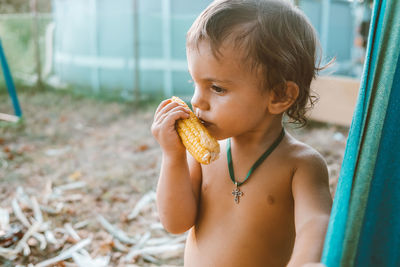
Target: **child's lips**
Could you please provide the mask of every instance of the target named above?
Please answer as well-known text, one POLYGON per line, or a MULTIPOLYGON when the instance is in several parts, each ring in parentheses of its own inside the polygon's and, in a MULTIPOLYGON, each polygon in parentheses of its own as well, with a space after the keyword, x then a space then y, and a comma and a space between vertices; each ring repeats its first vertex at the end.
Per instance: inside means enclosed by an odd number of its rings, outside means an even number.
POLYGON ((213 125, 212 123, 207 121, 203 119, 201 115, 199 110, 197 109, 195 112, 196 118, 197 116, 201 123, 202 124, 207 128, 213 125))
POLYGON ((207 128, 211 126, 213 124, 211 123, 200 118, 199 117, 200 122, 207 128))

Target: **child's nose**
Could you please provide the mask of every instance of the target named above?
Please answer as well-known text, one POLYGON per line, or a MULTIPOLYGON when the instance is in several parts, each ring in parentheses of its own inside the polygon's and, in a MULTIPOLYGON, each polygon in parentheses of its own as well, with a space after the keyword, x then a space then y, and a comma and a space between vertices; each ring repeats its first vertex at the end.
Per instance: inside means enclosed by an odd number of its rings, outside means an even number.
POLYGON ((204 96, 204 95, 201 94, 200 90, 196 89, 191 100, 191 102, 193 109, 207 110, 209 109, 209 105, 204 96))

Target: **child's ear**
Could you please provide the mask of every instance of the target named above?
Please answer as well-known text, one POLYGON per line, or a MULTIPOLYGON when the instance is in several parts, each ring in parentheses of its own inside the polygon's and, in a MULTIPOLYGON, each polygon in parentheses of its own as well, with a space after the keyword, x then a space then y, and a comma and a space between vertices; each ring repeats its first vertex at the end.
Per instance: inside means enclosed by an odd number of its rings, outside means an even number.
POLYGON ((270 113, 273 114, 280 114, 286 111, 296 100, 299 94, 299 88, 298 86, 295 82, 289 81, 287 82, 286 83, 286 88, 285 95, 283 96, 279 96, 272 90, 270 91, 269 104, 268 108, 270 113))

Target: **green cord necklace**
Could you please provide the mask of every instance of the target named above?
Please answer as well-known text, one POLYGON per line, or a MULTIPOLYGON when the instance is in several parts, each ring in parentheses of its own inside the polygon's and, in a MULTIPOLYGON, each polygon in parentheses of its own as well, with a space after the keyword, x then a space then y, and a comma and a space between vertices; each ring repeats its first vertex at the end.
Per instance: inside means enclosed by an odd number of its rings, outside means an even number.
POLYGON ((240 191, 239 187, 247 181, 251 175, 261 164, 273 151, 279 144, 282 140, 285 134, 285 132, 283 128, 281 132, 278 137, 271 145, 260 157, 254 164, 250 169, 245 179, 241 182, 237 182, 235 179, 232 157, 231 152, 231 141, 232 140, 228 139, 227 144, 227 155, 228 165, 230 177, 233 183, 234 183, 236 187, 232 192, 233 197, 234 195, 234 200, 236 204, 238 204, 240 199, 243 195, 243 191, 240 191))

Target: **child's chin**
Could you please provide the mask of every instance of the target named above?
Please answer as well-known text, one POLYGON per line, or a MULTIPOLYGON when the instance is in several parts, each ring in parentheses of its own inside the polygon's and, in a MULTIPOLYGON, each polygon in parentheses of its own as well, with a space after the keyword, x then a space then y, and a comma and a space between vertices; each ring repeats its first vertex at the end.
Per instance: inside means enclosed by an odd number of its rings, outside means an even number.
POLYGON ((206 128, 211 136, 218 140, 220 140, 219 136, 219 132, 215 130, 215 127, 207 126, 206 127, 206 128))
POLYGON ((215 130, 208 129, 211 136, 213 136, 216 140, 220 141, 225 139, 227 138, 223 133, 219 131, 214 129, 215 130))

